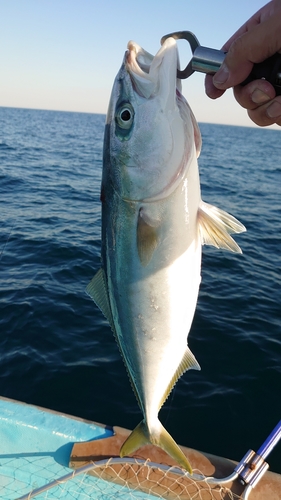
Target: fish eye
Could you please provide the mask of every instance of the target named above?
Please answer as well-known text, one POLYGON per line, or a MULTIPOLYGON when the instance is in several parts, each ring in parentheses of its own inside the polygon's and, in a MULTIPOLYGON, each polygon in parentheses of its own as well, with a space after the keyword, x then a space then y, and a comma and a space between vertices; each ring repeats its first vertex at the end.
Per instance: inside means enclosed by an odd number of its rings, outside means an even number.
POLYGON ((121 105, 116 114, 116 119, 117 123, 121 128, 125 129, 129 129, 131 126, 133 122, 134 116, 134 111, 132 107, 129 103, 128 103, 121 105))
POLYGON ((127 108, 125 109, 121 112, 120 117, 122 120, 123 121, 129 121, 131 118, 131 113, 129 109, 127 108))

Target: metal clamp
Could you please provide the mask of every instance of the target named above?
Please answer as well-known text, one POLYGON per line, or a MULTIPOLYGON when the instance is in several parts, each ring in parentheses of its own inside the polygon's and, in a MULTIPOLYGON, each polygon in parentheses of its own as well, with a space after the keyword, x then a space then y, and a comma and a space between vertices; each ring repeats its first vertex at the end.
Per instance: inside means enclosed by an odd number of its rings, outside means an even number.
MULTIPOLYGON (((226 52, 219 50, 206 47, 200 45, 198 40, 192 32, 188 31, 180 31, 171 33, 162 37, 161 42, 162 45, 167 38, 171 37, 177 40, 182 39, 187 40, 191 48, 193 56, 192 58, 184 70, 177 69, 177 78, 185 79, 192 75, 195 71, 213 75, 219 70, 225 58, 226 52)), ((265 79, 272 84, 277 95, 281 95, 281 53, 276 53, 264 61, 253 65, 253 69, 247 78, 240 85, 245 85, 254 80, 261 79, 265 79)))
POLYGON ((250 449, 247 453, 236 467, 235 471, 243 484, 250 485, 253 489, 255 486, 267 470, 269 466, 265 459, 269 454, 275 446, 281 437, 281 419, 279 422, 257 452, 257 453, 250 449))
POLYGON ((249 450, 240 462, 235 468, 235 471, 238 475, 239 479, 242 483, 242 484, 246 485, 250 484, 251 487, 254 488, 269 467, 269 463, 265 462, 263 458, 252 450, 249 450))
POLYGON ((194 71, 201 72, 207 74, 215 74, 218 70, 223 62, 226 52, 219 50, 201 46, 196 36, 192 32, 188 31, 182 31, 178 32, 174 32, 164 36, 161 40, 162 45, 167 38, 171 37, 177 40, 182 39, 186 40, 190 45, 193 56, 190 62, 189 62, 184 70, 177 70, 177 77, 181 79, 185 79, 192 75, 194 71))

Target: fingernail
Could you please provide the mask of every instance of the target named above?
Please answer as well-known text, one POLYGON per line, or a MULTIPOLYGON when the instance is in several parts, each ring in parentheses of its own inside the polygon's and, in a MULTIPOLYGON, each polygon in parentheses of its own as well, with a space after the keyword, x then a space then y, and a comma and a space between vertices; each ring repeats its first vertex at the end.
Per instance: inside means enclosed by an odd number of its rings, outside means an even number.
POLYGON ((270 97, 265 93, 259 89, 255 89, 252 94, 251 97, 252 101, 256 104, 261 104, 266 102, 270 100, 270 97))
POLYGON ((214 85, 219 85, 223 84, 228 80, 229 76, 229 70, 226 64, 222 64, 222 65, 218 72, 214 75, 213 80, 214 85))
POLYGON ((279 101, 275 101, 267 108, 266 112, 269 118, 275 118, 281 115, 281 104, 279 101))

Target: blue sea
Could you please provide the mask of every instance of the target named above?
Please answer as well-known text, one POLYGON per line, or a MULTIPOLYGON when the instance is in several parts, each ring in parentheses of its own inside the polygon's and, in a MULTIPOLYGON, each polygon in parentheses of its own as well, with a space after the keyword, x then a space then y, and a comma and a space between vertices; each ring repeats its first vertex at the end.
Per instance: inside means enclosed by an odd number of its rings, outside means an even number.
MULTIPOLYGON (((141 416, 116 344, 108 324, 84 290, 100 265, 101 225, 100 187, 105 116, 101 115, 6 108, 0 109, 0 395, 108 424, 132 428, 140 421, 141 416)), ((189 371, 181 379, 160 413, 160 419, 178 443, 214 454, 240 460, 249 448, 257 450, 281 418, 281 136, 279 130, 200 124, 203 140, 203 148, 199 161, 203 199, 235 215, 247 228, 247 232, 235 237, 244 252, 242 256, 209 247, 203 248, 202 281, 197 308, 188 344, 202 367, 200 372, 189 371)), ((268 458, 271 470, 281 473, 281 441, 268 458)))

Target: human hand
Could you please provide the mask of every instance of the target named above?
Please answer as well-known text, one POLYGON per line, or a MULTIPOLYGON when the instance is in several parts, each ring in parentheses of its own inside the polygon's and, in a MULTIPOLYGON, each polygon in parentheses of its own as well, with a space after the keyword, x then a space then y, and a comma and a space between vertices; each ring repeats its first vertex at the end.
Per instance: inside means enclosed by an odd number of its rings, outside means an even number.
POLYGON ((262 79, 253 81, 244 86, 238 85, 247 78, 251 71, 254 63, 258 63, 263 61, 277 52, 281 52, 281 0, 273 0, 262 8, 243 25, 226 43, 221 49, 228 52, 227 53, 223 64, 220 69, 214 76, 206 75, 205 86, 206 92, 209 97, 215 99, 221 96, 228 88, 233 87, 234 95, 237 101, 240 105, 248 110, 248 114, 251 120, 258 125, 265 126, 275 123, 281 126, 281 96, 276 96, 274 87, 268 82, 262 79))

